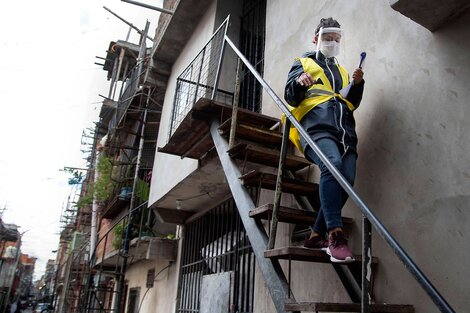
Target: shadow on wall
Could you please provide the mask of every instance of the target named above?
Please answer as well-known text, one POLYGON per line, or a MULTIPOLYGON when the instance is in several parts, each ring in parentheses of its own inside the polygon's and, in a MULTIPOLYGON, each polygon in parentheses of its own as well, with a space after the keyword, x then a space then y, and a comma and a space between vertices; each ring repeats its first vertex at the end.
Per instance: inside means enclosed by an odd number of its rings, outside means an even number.
POLYGON ((365 195, 367 193, 367 201, 370 205, 372 209, 382 203, 382 200, 393 179, 399 174, 396 168, 398 162, 396 158, 407 159, 411 157, 411 152, 407 150, 405 145, 398 153, 393 148, 400 145, 402 141, 407 142, 402 130, 405 125, 405 111, 397 109, 384 95, 382 90, 381 94, 373 104, 366 104, 374 108, 365 114, 369 120, 362 119, 358 121, 360 131, 359 135, 358 160, 358 173, 356 182, 365 195))

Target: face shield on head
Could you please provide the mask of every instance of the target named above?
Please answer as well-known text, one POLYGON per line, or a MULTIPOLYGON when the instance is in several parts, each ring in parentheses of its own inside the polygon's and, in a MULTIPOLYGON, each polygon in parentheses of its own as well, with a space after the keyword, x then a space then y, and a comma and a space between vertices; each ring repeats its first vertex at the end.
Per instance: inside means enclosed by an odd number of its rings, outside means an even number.
POLYGON ((321 28, 318 35, 317 46, 316 54, 318 59, 320 51, 326 58, 336 57, 340 51, 340 43, 344 34, 340 28, 332 27, 326 28, 321 28))

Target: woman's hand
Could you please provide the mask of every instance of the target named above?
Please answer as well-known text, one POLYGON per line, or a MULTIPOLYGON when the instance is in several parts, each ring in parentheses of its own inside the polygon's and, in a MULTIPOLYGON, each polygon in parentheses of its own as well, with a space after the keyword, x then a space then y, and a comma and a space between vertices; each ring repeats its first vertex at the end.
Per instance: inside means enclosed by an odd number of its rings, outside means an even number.
POLYGON ((312 86, 316 82, 309 73, 305 73, 304 71, 296 80, 298 84, 304 87, 308 87, 312 86))
POLYGON ((354 84, 358 84, 362 82, 364 73, 363 72, 361 68, 356 68, 353 73, 352 77, 354 81, 354 84))

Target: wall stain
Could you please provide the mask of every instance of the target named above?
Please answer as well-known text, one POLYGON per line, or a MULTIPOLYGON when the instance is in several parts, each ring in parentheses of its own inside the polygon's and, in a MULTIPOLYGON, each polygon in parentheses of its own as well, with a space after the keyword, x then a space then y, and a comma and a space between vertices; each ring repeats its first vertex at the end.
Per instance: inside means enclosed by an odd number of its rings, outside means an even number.
POLYGON ((448 90, 448 93, 452 96, 456 98, 458 98, 459 97, 457 92, 453 90, 448 90))
POLYGON ((445 71, 450 74, 454 76, 456 76, 456 73, 454 69, 450 68, 445 68, 445 71))

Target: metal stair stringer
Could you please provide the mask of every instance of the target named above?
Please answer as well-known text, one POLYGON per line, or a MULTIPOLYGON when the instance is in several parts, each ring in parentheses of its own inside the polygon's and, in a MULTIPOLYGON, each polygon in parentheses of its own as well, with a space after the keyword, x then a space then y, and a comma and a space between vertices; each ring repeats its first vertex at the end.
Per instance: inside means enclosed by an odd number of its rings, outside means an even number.
POLYGON ((227 141, 219 134, 219 122, 214 119, 211 123, 210 128, 210 132, 225 175, 245 229, 260 269, 277 312, 280 313, 285 313, 285 303, 296 302, 292 295, 288 298, 289 292, 287 280, 281 267, 278 260, 273 260, 264 257, 264 251, 266 250, 268 239, 267 235, 263 227, 249 216, 249 210, 256 208, 247 190, 242 184, 239 179, 241 173, 238 167, 227 152, 229 150, 227 141))

